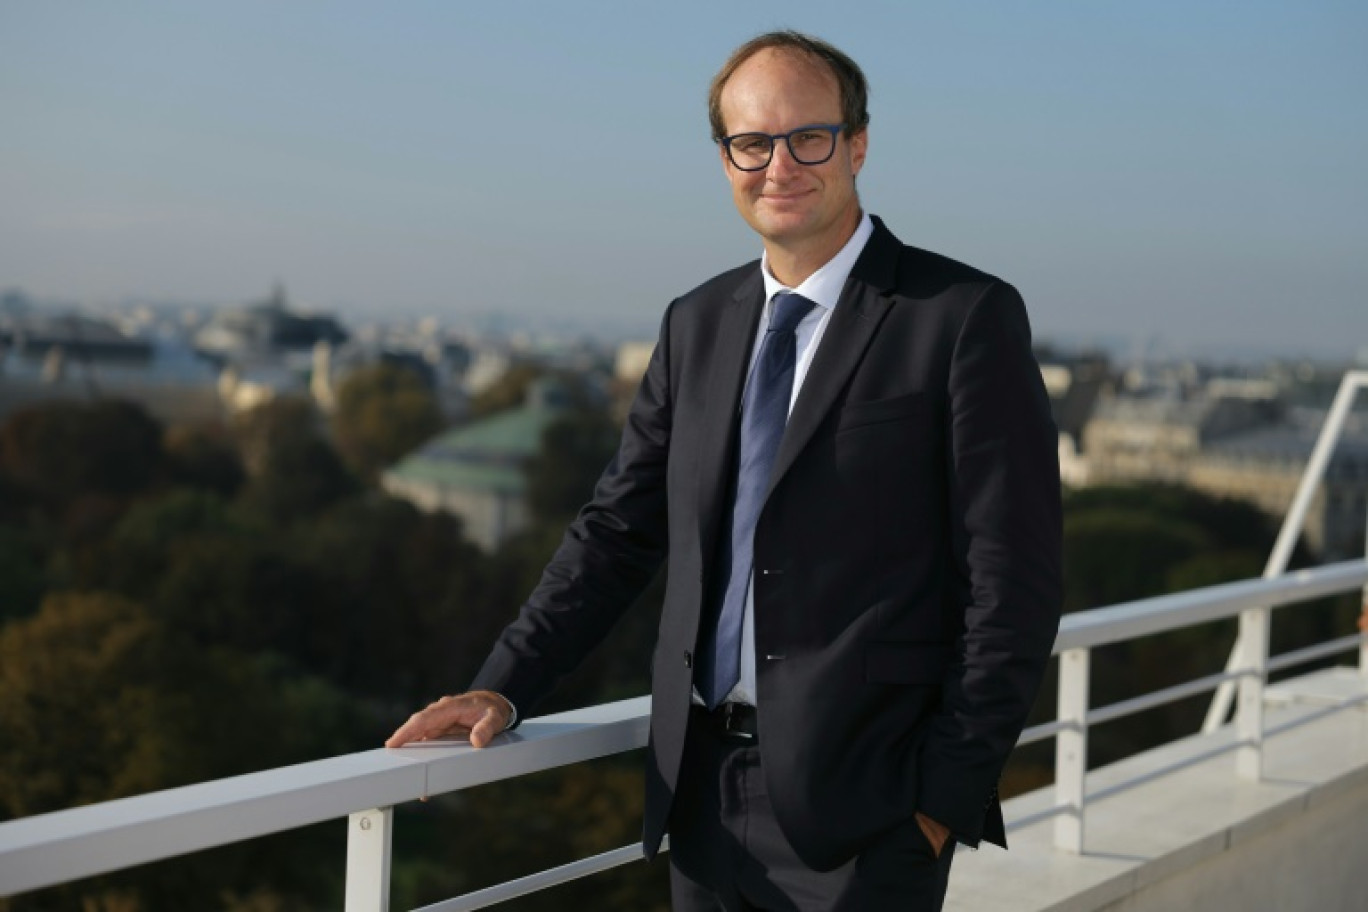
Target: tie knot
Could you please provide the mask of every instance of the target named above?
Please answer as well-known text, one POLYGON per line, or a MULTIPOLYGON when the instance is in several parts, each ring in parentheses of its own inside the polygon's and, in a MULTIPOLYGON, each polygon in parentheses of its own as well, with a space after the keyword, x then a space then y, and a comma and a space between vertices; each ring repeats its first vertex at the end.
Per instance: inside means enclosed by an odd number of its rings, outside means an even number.
POLYGON ((801 321, 815 305, 814 301, 792 292, 779 292, 774 299, 774 306, 770 322, 769 330, 773 332, 791 333, 801 321))

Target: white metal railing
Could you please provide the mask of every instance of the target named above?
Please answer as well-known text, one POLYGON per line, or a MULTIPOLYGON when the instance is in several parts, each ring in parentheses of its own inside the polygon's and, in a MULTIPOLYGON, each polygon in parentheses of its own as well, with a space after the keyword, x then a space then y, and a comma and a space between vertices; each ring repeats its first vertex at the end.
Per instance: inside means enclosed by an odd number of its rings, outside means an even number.
MULTIPOLYGON (((642 697, 526 721, 517 731, 498 736, 493 747, 480 751, 454 742, 436 742, 395 750, 379 749, 0 823, 0 897, 348 816, 347 911, 388 909, 391 812, 393 805, 644 747, 649 725, 649 698, 642 697)), ((442 908, 479 908, 470 904, 442 908)), ((604 862, 594 871, 613 866, 604 862)))
MULTIPOLYGON (((1263 722, 1264 690, 1269 673, 1363 647, 1368 638, 1359 633, 1275 657, 1269 657, 1269 611, 1334 594, 1358 591, 1368 583, 1368 559, 1295 572, 1273 580, 1249 580, 1078 613, 1064 618, 1055 648, 1059 661, 1057 728, 1055 806, 1033 818, 1055 817, 1055 847, 1075 853, 1083 851, 1086 802, 1104 797, 1104 793, 1084 794, 1089 726, 1111 721, 1215 689, 1230 680, 1239 687, 1234 740, 1208 754, 1236 751, 1236 775, 1253 782, 1261 778, 1264 740, 1268 735, 1263 722), (1095 709, 1089 704, 1090 662, 1092 648, 1237 616, 1245 646, 1241 653, 1242 663, 1233 669, 1095 709)), ((1332 707, 1331 712, 1368 699, 1368 689, 1363 696, 1350 698, 1332 707)), ((1107 789, 1110 794, 1154 778, 1148 777, 1107 789)), ((1035 739, 1035 728, 1023 732, 1023 742, 1035 739)))
MULTIPOLYGON (((649 698, 642 697, 529 720, 482 752, 458 742, 437 742, 391 750, 375 750, 23 819, 0 824, 0 897, 341 817, 349 819, 346 885, 347 912, 387 911, 393 805, 643 747, 649 728, 649 698)), ((1054 816, 1056 847, 1073 853, 1083 850, 1086 803, 1171 771, 1165 770, 1091 794, 1086 791, 1088 727, 1211 690, 1228 678, 1252 686, 1237 707, 1236 739, 1207 753, 1236 750, 1238 775, 1258 779, 1263 741, 1276 730, 1264 730, 1262 691, 1269 672, 1362 647, 1368 636, 1352 635, 1270 659, 1267 653, 1267 615, 1270 610, 1368 586, 1368 559, 1300 571, 1272 580, 1254 579, 1077 613, 1064 617, 1054 650, 1059 657, 1058 719, 1024 731, 1020 743, 1057 738, 1054 807, 1009 824, 1012 829, 1054 816), (1090 707, 1088 696, 1092 648, 1235 616, 1260 648, 1244 667, 1101 707, 1090 707)), ((641 858, 639 843, 426 907, 419 912, 466 912, 641 858)), ((1365 695, 1344 700, 1304 720, 1368 699, 1365 695)))

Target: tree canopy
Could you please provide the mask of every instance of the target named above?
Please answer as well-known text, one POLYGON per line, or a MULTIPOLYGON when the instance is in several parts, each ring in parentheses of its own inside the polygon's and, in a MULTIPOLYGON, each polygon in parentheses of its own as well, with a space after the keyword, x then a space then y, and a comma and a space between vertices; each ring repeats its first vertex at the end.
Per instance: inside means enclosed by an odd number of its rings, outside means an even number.
POLYGON ((348 466, 362 478, 373 479, 379 472, 435 435, 442 428, 442 419, 435 396, 417 375, 401 366, 382 363, 357 370, 348 376, 339 388, 337 409, 332 422, 338 449, 348 466))

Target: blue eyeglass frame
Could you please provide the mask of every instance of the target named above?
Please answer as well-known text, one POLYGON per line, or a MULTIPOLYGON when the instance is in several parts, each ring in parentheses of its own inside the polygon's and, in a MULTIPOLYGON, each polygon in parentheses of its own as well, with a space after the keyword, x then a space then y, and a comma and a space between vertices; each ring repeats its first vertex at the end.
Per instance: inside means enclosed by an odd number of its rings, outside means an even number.
POLYGON ((783 140, 794 162, 807 166, 815 166, 825 163, 833 156, 837 145, 836 138, 845 128, 845 124, 830 124, 816 123, 801 126, 785 133, 767 134, 760 131, 748 131, 722 137, 720 141, 726 152, 733 166, 742 171, 751 172, 763 170, 770 165, 779 140, 783 140), (791 138, 795 133, 825 130, 832 135, 831 149, 825 157, 818 161, 802 161, 794 153, 791 138), (739 138, 749 136, 755 137, 762 136, 769 138, 771 142, 769 154, 764 163, 753 167, 744 167, 737 162, 732 149, 732 142, 739 138))

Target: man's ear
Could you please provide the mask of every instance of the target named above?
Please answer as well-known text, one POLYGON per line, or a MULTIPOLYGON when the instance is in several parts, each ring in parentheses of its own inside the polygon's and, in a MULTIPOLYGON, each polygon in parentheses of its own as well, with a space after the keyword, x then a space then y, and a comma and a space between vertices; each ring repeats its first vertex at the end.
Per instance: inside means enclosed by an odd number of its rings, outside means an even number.
POLYGON ((868 127, 867 125, 848 135, 848 142, 850 149, 852 176, 857 175, 863 166, 867 152, 868 136, 868 127))

